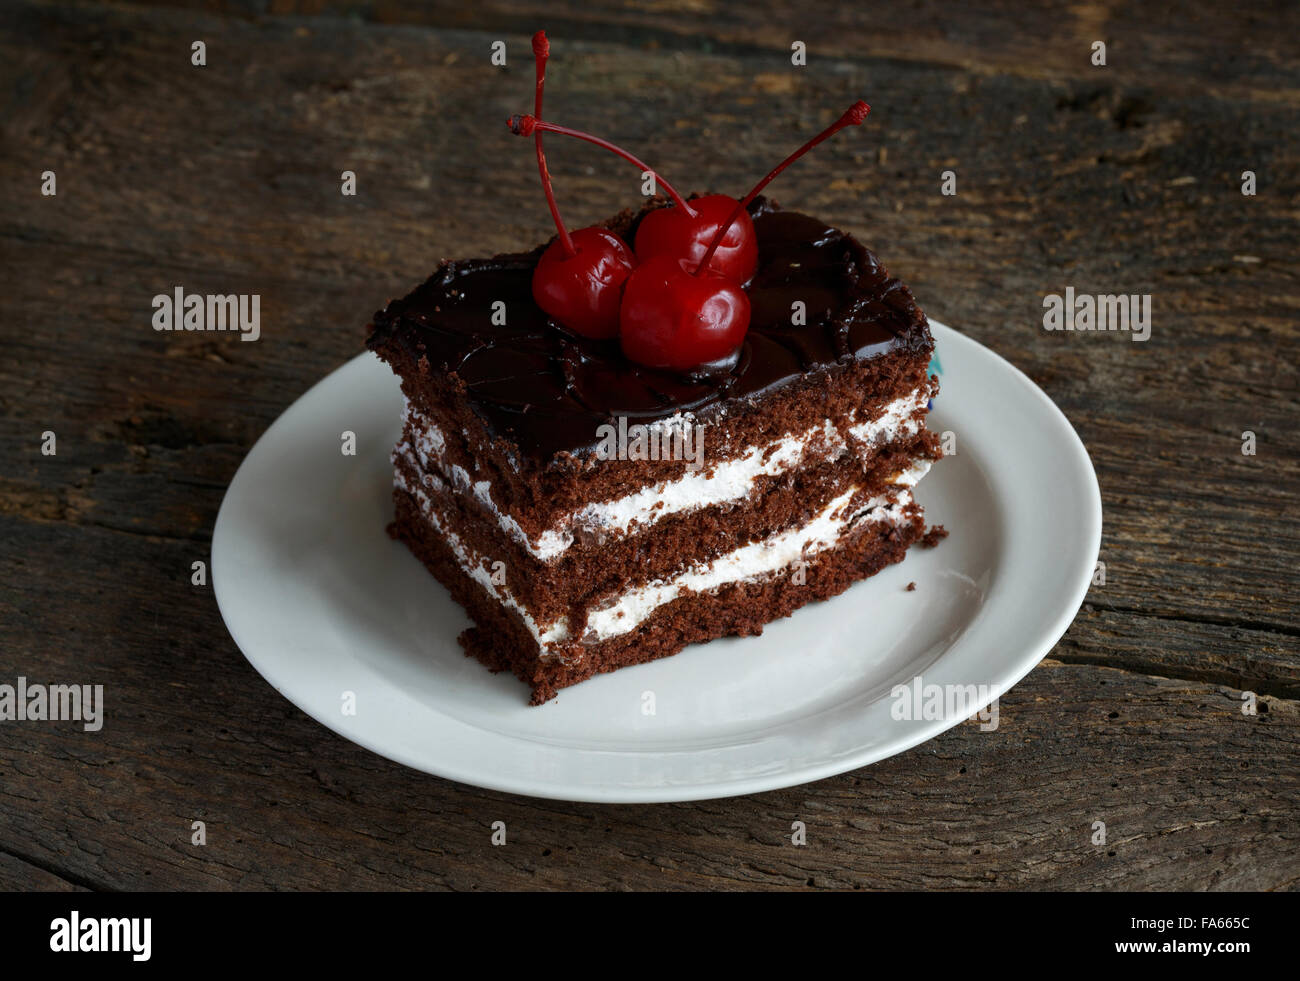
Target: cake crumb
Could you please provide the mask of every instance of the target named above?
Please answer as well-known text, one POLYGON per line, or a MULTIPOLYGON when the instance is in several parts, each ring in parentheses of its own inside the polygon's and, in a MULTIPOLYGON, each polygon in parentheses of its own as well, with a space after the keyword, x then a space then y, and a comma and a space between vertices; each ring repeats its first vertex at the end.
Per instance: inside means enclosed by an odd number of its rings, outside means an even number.
POLYGON ((922 538, 919 543, 922 547, 929 548, 935 547, 940 541, 948 536, 949 532, 941 525, 933 525, 925 534, 922 538))
POLYGON ((906 587, 906 591, 910 592, 915 591, 916 587, 916 583, 913 581, 908 583, 906 587))

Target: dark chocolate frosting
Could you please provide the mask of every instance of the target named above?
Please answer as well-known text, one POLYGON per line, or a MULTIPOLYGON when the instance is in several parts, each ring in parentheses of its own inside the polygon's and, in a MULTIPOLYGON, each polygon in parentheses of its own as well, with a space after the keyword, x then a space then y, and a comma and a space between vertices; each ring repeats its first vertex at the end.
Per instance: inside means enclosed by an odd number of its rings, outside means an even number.
MULTIPOLYGON (((456 373, 465 386, 470 404, 492 435, 506 438, 517 446, 519 456, 541 465, 565 450, 579 456, 597 445, 597 427, 617 416, 644 423, 689 411, 704 423, 740 400, 752 400, 814 372, 834 372, 855 359, 873 358, 899 348, 918 351, 932 346, 926 319, 905 285, 890 276, 874 254, 851 236, 806 215, 784 211, 760 197, 751 206, 759 249, 759 270, 746 287, 752 307, 751 323, 738 357, 686 377, 637 365, 624 358, 616 341, 595 341, 577 336, 554 323, 531 299, 531 276, 543 247, 529 253, 445 262, 424 284, 375 315, 367 345, 382 355, 389 344, 401 344, 415 361, 424 356, 432 368, 456 373), (791 326, 793 302, 806 304, 806 326, 791 326), (505 303, 506 325, 492 325, 493 303, 505 303)), ((653 205, 609 225, 632 243, 637 222, 653 205)))

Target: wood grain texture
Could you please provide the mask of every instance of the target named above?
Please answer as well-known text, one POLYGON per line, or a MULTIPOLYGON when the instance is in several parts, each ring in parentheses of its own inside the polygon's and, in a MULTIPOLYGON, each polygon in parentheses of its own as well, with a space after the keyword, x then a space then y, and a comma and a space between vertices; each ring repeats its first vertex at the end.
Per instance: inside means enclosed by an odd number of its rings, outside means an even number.
POLYGON ((59 875, 38 867, 12 855, 0 853, 0 889, 7 892, 24 891, 58 892, 87 891, 86 887, 79 886, 63 878, 59 875))
MULTIPOLYGON (((0 293, 0 679, 104 680, 112 723, 93 735, 70 724, 0 724, 0 888, 669 888, 1296 888, 1300 878, 1298 529, 1300 238, 1300 24, 1293 4, 1243 10, 1189 2, 1166 14, 1101 4, 828 5, 731 3, 283 3, 234 0, 194 9, 11 2, 0 13, 1 246, 6 288, 0 293), (874 105, 863 133, 829 143, 781 178, 778 200, 837 220, 877 249, 932 313, 1012 360, 1061 406, 1088 445, 1103 490, 1105 578, 1050 658, 1004 699, 996 733, 964 725, 894 760, 801 788, 702 804, 612 807, 532 801, 439 781, 372 756, 308 720, 252 672, 225 631, 209 589, 190 586, 227 483, 256 436, 312 382, 356 353, 369 313, 420 280, 441 257, 509 250, 547 238, 548 218, 525 147, 501 122, 531 104, 527 35, 542 25, 553 37, 549 114, 627 143, 685 188, 738 191, 859 95, 874 105), (262 294, 263 340, 153 332, 149 299, 179 284, 191 291, 262 294), (1064 290, 1153 294, 1152 340, 1043 332, 1041 299, 1064 290), (790 41, 808 43, 808 67, 790 67, 790 41), (338 194, 343 169, 357 171, 358 197, 338 194), (1091 41, 1107 41, 1108 66, 1089 65, 1091 41), (495 39, 508 42, 506 69, 487 61, 495 39), (494 820, 507 822, 510 845, 489 846, 494 820), (189 65, 192 40, 208 44, 207 67, 189 65), (1259 693, 1259 715, 1242 715, 1240 691, 1259 693), (1258 173, 1258 196, 1240 194, 1241 171, 1258 173), (58 196, 40 196, 43 170, 57 172, 58 196), (809 845, 789 843, 792 821, 808 823, 809 845), (190 845, 192 821, 207 822, 208 845, 190 845), (940 173, 957 173, 958 195, 940 195, 940 173), (44 430, 58 434, 57 456, 39 453, 44 430), (1107 823, 1108 845, 1091 845, 1093 821, 1107 823), (1258 435, 1256 456, 1240 453, 1244 429, 1258 435)), ((635 201, 637 174, 577 144, 551 160, 568 219, 592 222, 635 201)))

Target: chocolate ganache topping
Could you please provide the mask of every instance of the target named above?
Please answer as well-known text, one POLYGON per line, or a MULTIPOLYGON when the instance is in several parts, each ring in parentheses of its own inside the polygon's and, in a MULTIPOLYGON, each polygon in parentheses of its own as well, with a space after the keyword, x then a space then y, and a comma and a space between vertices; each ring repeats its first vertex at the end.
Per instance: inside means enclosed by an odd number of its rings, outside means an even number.
MULTIPOLYGON (((900 347, 919 351, 932 345, 925 317, 908 290, 858 240, 811 217, 785 211, 760 196, 750 206, 759 248, 759 270, 745 288, 752 306, 750 326, 738 356, 687 377, 644 367, 625 359, 616 339, 600 341, 581 337, 554 323, 532 300, 531 275, 542 250, 444 263, 423 285, 374 316, 369 348, 401 344, 414 359, 427 358, 432 367, 455 373, 464 385, 471 406, 492 435, 510 439, 523 457, 541 466, 563 451, 581 455, 596 447, 598 427, 621 415, 642 423, 690 412, 702 424, 736 402, 754 399, 816 371, 833 372, 856 359, 873 358, 900 347), (494 303, 504 302, 506 325, 492 325, 494 303), (794 302, 805 303, 804 325, 792 324, 794 302)), ((610 228, 633 241, 637 223, 655 204, 610 228)))

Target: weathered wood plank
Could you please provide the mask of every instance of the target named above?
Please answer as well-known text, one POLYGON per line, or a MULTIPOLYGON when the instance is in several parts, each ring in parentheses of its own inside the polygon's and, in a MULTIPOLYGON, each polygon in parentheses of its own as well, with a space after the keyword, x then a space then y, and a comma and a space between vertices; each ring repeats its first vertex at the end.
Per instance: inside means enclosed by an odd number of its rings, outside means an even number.
POLYGON ((1238 624, 1223 624, 1190 620, 1185 615, 1168 617, 1110 607, 1103 596, 1097 603, 1098 590, 1094 589, 1072 628, 1053 653, 1055 657, 1067 663, 1108 665, 1151 674, 1224 685, 1290 699, 1300 698, 1300 668, 1296 656, 1295 636, 1238 624))
POLYGON ((904 5, 824 5, 814 12, 796 0, 674 0, 645 4, 494 0, 468 5, 400 0, 210 0, 205 7, 241 17, 343 15, 382 23, 480 31, 498 37, 546 28, 552 36, 653 50, 742 55, 760 63, 788 63, 793 41, 803 40, 811 58, 939 65, 976 75, 1011 74, 1034 79, 1095 79, 1102 70, 1091 61, 1095 41, 1107 44, 1107 66, 1151 85, 1172 88, 1189 84, 1249 94, 1251 98, 1296 101, 1294 66, 1300 17, 1293 6, 1281 2, 1247 10, 1193 2, 1155 6, 1081 3, 1059 0, 1026 6, 1005 0, 955 6, 934 0, 904 5))
MULTIPOLYGON (((1296 888, 1298 618, 1294 504, 1300 484, 1300 359, 1297 348, 1300 153, 1295 8, 1250 13, 1193 3, 1169 17, 1089 5, 830 8, 689 3, 621 8, 502 2, 466 7, 355 3, 365 20, 294 16, 342 7, 253 1, 214 4, 237 18, 169 9, 12 3, 0 13, 1 248, 9 274, 0 304, 0 614, 0 674, 105 682, 111 720, 98 735, 55 725, 0 726, 0 854, 0 885, 35 889, 58 869, 74 884, 111 888, 668 888, 831 887, 1296 888), (369 312, 421 279, 441 256, 515 249, 546 238, 548 219, 526 149, 500 122, 531 103, 526 35, 542 25, 554 39, 550 113, 627 143, 685 187, 738 191, 859 94, 876 107, 865 131, 829 143, 781 178, 777 198, 858 232, 911 284, 929 311, 1008 357, 1053 396, 1088 444, 1104 493, 1106 578, 1049 661, 1006 697, 997 733, 964 726, 895 760, 819 784, 730 802, 613 808, 529 801, 428 779, 366 753, 306 719, 260 680, 231 643, 208 591, 190 585, 228 481, 255 437, 309 384, 356 352, 369 312), (150 329, 150 297, 178 285, 197 292, 262 294, 263 339, 160 334, 150 329), (1042 331, 1042 295, 1065 289, 1153 294, 1151 341, 1042 331), (789 66, 790 23, 811 48, 808 68, 789 66), (1108 69, 1086 64, 1094 34, 1109 43, 1108 69), (1242 716, 1238 689, 1261 692, 1261 715, 1242 716), (486 46, 508 40, 510 67, 492 68, 486 46), (511 827, 511 846, 488 846, 491 820, 511 827), (794 819, 809 822, 808 848, 784 840, 794 819), (338 195, 341 170, 358 172, 359 197, 338 195), (189 43, 207 41, 208 66, 190 66, 189 43), (1091 821, 1106 821, 1111 845, 1091 846, 1091 821), (208 822, 208 846, 190 845, 191 821, 208 822), (1244 169, 1259 173, 1258 197, 1240 195, 1244 169), (58 196, 38 194, 45 169, 58 172, 58 196), (43 431, 58 433, 58 456, 40 455, 43 431), (1242 430, 1258 433, 1258 455, 1241 455, 1242 430), (938 193, 946 169, 958 174, 957 196, 938 193)), ((588 223, 636 201, 636 174, 583 145, 551 150, 565 216, 588 223)))
POLYGON ((33 891, 54 892, 85 891, 84 887, 78 886, 55 874, 31 864, 15 856, 0 851, 0 891, 33 891))

